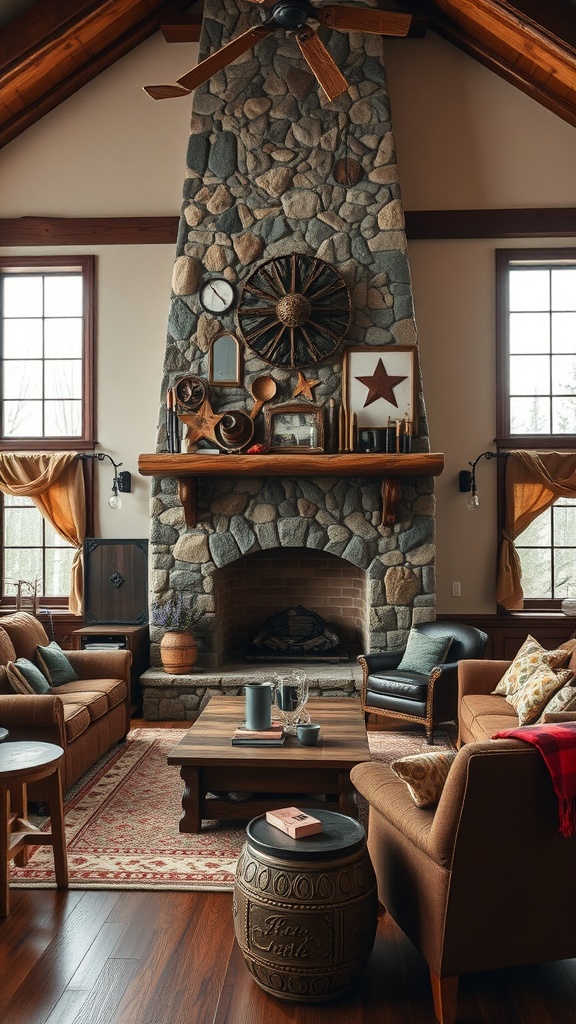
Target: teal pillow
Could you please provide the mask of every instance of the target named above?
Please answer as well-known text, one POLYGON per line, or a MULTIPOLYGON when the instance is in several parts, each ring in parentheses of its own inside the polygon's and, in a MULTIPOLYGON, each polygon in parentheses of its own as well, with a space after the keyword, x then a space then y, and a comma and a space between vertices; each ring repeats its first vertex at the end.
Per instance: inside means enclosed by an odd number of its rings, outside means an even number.
POLYGON ((452 641, 452 636, 440 635, 431 636, 412 629, 409 634, 406 649, 397 670, 426 674, 445 660, 452 641))
POLYGON ((78 677, 65 653, 56 642, 52 641, 48 646, 36 646, 36 656, 38 663, 49 683, 53 686, 58 686, 70 682, 76 681, 78 677))
POLYGON ((37 666, 32 662, 25 658, 18 658, 14 664, 14 666, 36 694, 46 694, 50 692, 50 687, 49 682, 37 666))

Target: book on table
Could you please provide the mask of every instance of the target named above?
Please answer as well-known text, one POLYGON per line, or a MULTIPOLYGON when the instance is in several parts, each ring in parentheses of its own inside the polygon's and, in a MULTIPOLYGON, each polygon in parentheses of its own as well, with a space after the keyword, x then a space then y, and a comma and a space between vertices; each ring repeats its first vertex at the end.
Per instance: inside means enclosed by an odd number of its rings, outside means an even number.
POLYGON ((232 745, 275 746, 281 746, 285 741, 284 725, 275 723, 270 728, 259 730, 250 730, 244 725, 239 726, 234 732, 231 739, 232 745))
POLYGON ((296 807, 292 806, 266 812, 266 821, 292 838, 297 839, 310 835, 316 834, 322 831, 322 821, 296 807))

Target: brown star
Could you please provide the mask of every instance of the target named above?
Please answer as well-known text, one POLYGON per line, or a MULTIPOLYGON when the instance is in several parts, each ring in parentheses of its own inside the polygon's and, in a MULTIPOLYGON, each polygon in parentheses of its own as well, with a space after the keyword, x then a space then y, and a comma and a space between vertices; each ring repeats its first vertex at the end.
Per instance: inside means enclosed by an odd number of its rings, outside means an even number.
POLYGON ((388 374, 384 366, 382 359, 380 358, 377 364, 373 376, 356 377, 356 379, 368 388, 368 393, 364 404, 364 408, 381 398, 398 408, 398 403, 394 394, 394 388, 407 379, 407 376, 392 376, 388 374))
POLYGON ((307 380, 305 376, 302 372, 298 372, 298 383, 293 395, 293 398, 301 394, 312 402, 313 400, 312 389, 319 384, 319 380, 307 380))
POLYGON ((188 426, 187 440, 192 443, 205 437, 216 442, 215 429, 217 425, 222 418, 222 414, 214 414, 210 402, 207 398, 202 404, 196 413, 190 414, 179 414, 178 418, 188 426))

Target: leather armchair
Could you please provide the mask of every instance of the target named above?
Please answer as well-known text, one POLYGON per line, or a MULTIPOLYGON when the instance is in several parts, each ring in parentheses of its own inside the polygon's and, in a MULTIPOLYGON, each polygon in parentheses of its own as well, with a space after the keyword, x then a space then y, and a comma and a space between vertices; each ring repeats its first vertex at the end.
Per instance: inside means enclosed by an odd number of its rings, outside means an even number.
POLYGON ((545 762, 535 747, 514 739, 468 743, 457 753, 437 806, 423 809, 415 805, 406 786, 386 765, 370 762, 353 767, 350 777, 356 789, 369 803, 368 848, 377 879, 379 901, 428 962, 436 1016, 442 1024, 452 1024, 456 1020, 458 976, 462 974, 576 957, 576 887, 571 884, 576 854, 576 834, 566 838, 559 833, 558 801, 545 762))
POLYGON ((428 636, 453 636, 445 661, 430 672, 422 673, 399 671, 397 667, 400 663, 404 654, 404 648, 385 652, 364 654, 358 657, 363 673, 361 697, 365 715, 372 714, 388 716, 425 725, 428 743, 433 743, 433 728, 440 722, 457 720, 458 706, 458 662, 464 659, 479 659, 483 657, 488 639, 487 634, 472 626, 455 622, 435 621, 418 624, 414 629, 428 636))

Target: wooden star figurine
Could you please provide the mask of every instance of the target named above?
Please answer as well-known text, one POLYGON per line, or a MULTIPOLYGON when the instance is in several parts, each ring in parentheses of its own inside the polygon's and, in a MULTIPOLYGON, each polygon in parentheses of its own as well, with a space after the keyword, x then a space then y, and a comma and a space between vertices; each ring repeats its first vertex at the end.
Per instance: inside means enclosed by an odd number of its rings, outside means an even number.
POLYGON ((300 371, 298 374, 298 383, 293 394, 294 398, 301 394, 308 400, 313 401, 312 389, 319 384, 319 380, 307 380, 304 374, 300 371))

